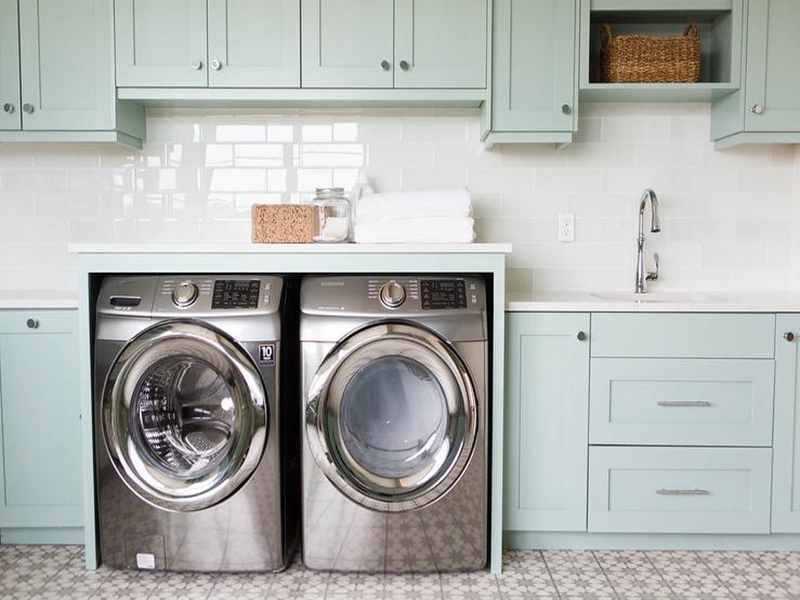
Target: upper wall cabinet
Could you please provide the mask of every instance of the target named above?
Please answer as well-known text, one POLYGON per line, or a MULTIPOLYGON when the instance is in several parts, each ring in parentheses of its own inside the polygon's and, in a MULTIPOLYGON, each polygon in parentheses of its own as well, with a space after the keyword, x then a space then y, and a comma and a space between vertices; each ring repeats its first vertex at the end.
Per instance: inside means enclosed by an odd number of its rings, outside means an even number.
POLYGON ((107 0, 0 0, 0 127, 0 141, 120 141, 139 147, 144 136, 144 113, 140 106, 117 102, 114 83, 111 3, 107 0))
POLYGON ((302 0, 303 88, 486 88, 487 0, 302 0))
POLYGON ((19 49, 17 0, 0 0, 0 130, 20 130, 22 125, 21 114, 21 108, 19 105, 20 91, 19 49))
POLYGON ((577 0, 494 0, 492 102, 484 108, 484 118, 490 117, 486 146, 503 142, 570 142, 576 126, 576 92, 575 71, 577 0))
POLYGON ((299 4, 291 0, 175 0, 116 0, 117 86, 125 87, 298 87, 300 82, 299 4))
POLYGON ((797 67, 797 58, 800 54, 800 11, 796 0, 749 0, 745 65, 743 71, 744 86, 742 90, 719 101, 712 108, 712 137, 720 148, 748 142, 800 142, 800 71, 797 67))

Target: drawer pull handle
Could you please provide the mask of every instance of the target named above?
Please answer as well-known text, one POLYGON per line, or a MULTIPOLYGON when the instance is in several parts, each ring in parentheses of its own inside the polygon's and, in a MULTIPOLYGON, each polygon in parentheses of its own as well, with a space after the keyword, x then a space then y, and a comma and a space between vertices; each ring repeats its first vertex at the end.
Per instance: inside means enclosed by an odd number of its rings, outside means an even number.
POLYGON ((712 406, 711 402, 705 401, 658 401, 658 406, 667 407, 710 407, 712 406))
POLYGON ((787 332, 783 334, 784 339, 789 342, 793 342, 795 339, 795 334, 792 332, 787 332))
POLYGON ((694 488, 696 489, 671 489, 664 488, 656 490, 657 495, 672 496, 703 496, 710 495, 711 492, 709 490, 694 488))
POLYGON ((26 324, 29 329, 37 329, 39 326, 39 321, 34 318, 30 318, 26 320, 26 324))

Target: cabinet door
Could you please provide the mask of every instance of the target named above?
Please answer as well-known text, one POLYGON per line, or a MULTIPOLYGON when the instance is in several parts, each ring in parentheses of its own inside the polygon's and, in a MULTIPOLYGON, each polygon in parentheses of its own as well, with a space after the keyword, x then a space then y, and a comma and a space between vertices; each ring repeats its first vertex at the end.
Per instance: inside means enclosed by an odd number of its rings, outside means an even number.
POLYGON ((295 0, 209 0, 208 5, 209 36, 208 41, 209 71, 209 86, 214 87, 300 87, 300 14, 299 3, 295 0))
POLYGON ((21 129, 19 54, 18 21, 17 0, 0 0, 0 130, 17 130, 21 129))
POLYGON ((515 531, 585 531, 587 524, 588 428, 589 380, 589 316, 585 314, 512 313, 507 317, 507 400, 506 425, 505 529, 515 531))
POLYGON ((77 311, 4 311, 0 316, 0 406, 2 413, 0 432, 0 449, 2 456, 0 527, 79 527, 83 525, 80 408, 78 350, 76 337, 77 311), (39 325, 31 330, 25 326, 28 319, 34 319, 39 325))
POLYGON ((797 67, 797 60, 800 55, 800 11, 796 0, 750 0, 748 17, 745 130, 755 132, 777 132, 800 131, 800 71, 797 67), (759 104, 764 110, 760 114, 752 108, 759 104))
POLYGON ((798 346, 800 342, 800 315, 796 314, 777 315, 774 428, 773 447, 772 533, 800 533, 800 377, 800 354, 798 346), (785 335, 791 332, 794 337, 785 335))
POLYGON ((23 128, 27 130, 100 130, 114 128, 115 93, 113 81, 111 7, 105 0, 20 0, 20 50, 22 81, 23 128))
POLYGON ((492 131, 573 131, 576 100, 575 72, 576 22, 577 7, 575 0, 495 0, 493 51, 493 100, 492 131))
POLYGON ((400 88, 485 88, 487 65, 486 47, 487 31, 487 0, 395 0, 395 45, 394 86, 400 88))
POLYGON ((394 29, 393 0, 302 0, 302 35, 302 86, 308 88, 391 88, 393 84, 393 45, 394 29))
POLYGON ((207 87, 207 19, 206 0, 115 0, 117 85, 121 87, 207 87))

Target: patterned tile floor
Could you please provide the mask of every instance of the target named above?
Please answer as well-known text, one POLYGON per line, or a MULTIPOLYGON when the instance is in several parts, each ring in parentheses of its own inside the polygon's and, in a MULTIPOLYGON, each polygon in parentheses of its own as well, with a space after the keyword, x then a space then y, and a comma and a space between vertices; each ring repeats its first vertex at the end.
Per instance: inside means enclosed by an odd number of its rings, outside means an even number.
POLYGON ((416 600, 573 598, 600 599, 723 598, 762 599, 800 598, 800 553, 651 551, 641 552, 509 551, 504 554, 504 573, 499 576, 483 573, 428 575, 392 575, 330 574, 305 570, 295 561, 286 572, 275 574, 202 574, 134 572, 102 568, 94 572, 84 570, 82 548, 74 546, 10 546, 0 546, 0 599, 31 598, 54 599, 88 598, 129 599, 311 599, 416 600))

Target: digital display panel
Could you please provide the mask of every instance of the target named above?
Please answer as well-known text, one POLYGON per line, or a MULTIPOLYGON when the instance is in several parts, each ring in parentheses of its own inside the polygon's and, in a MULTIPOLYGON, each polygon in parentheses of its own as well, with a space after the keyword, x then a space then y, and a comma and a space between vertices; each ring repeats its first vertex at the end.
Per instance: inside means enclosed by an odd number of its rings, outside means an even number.
POLYGON ((463 280, 421 280, 421 301, 423 310, 450 309, 462 309, 467 308, 467 301, 465 283, 463 280))
POLYGON ((260 280, 215 280, 212 301, 212 309, 258 308, 260 285, 260 280))

